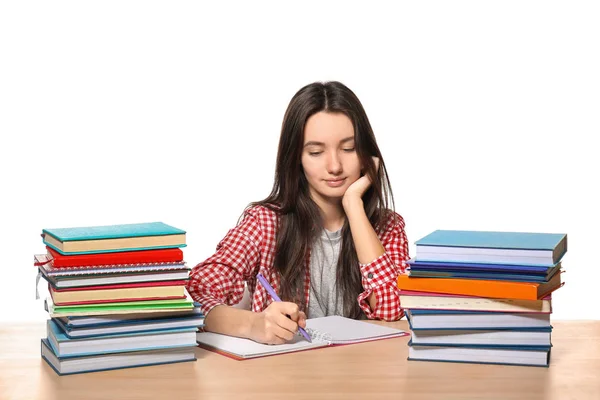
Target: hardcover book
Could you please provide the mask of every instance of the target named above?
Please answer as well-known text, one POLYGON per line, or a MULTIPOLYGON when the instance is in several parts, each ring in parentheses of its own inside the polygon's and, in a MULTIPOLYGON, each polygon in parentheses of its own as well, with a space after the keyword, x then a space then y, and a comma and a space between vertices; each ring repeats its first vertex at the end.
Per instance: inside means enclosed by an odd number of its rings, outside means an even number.
POLYGON ((400 293, 400 300, 403 308, 414 310, 416 309, 429 310, 452 310, 475 311, 497 312, 530 313, 552 313, 552 305, 551 294, 539 300, 527 300, 503 298, 490 298, 425 292, 402 290, 400 293))
POLYGON ((64 255, 55 250, 47 246, 47 253, 53 264, 53 268, 72 267, 94 266, 103 265, 153 263, 174 263, 183 261, 183 251, 177 248, 119 252, 72 255, 64 255))
POLYGON ((511 232, 478 231, 437 230, 416 241, 416 261, 436 261, 515 264, 551 266, 559 262, 567 250, 567 234, 511 232))
POLYGON ((181 328, 169 330, 163 330, 149 331, 141 333, 127 333, 116 335, 108 335, 96 336, 92 338, 69 338, 58 326, 53 320, 47 320, 47 339, 53 351, 57 356, 62 357, 84 356, 96 354, 113 353, 130 351, 153 350, 164 348, 189 347, 196 347, 195 339, 197 328, 181 328))
POLYGON ((193 347, 163 349, 159 350, 151 350, 103 354, 74 357, 59 357, 53 350, 47 339, 41 339, 41 356, 58 375, 66 375, 90 372, 104 371, 108 370, 150 366, 191 361, 196 361, 195 353, 193 347))
POLYGON ((49 290, 55 305, 69 305, 108 302, 149 300, 172 299, 184 299, 186 295, 185 290, 185 281, 160 281, 158 282, 128 283, 122 284, 82 287, 66 288, 58 289, 49 285, 49 290))
POLYGON ((120 252, 136 250, 144 250, 182 247, 186 246, 185 240, 186 232, 182 230, 160 222, 127 224, 117 225, 51 229, 43 229, 42 236, 46 245, 63 255, 72 255, 111 252, 120 252))
POLYGON ((547 283, 528 282, 506 281, 450 278, 423 278, 413 277, 403 274, 398 276, 398 288, 402 290, 441 293, 494 298, 507 298, 529 300, 538 300, 562 286, 560 271, 547 283))
POLYGON ((550 348, 541 348, 521 346, 517 347, 491 348, 482 347, 474 348, 454 346, 421 346, 413 344, 411 340, 409 344, 408 360, 431 361, 462 362, 471 363, 494 364, 548 367, 550 360, 550 348))

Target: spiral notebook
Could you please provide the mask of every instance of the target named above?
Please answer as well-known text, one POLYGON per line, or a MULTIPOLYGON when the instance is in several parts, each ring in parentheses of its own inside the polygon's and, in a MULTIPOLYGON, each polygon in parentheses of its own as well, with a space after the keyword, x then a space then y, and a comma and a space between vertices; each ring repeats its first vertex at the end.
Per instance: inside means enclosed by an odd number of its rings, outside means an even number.
POLYGON ((308 319, 306 330, 311 337, 312 343, 305 340, 302 336, 298 335, 290 342, 280 345, 269 345, 258 343, 248 339, 239 338, 210 332, 197 332, 197 341, 200 347, 240 360, 294 352, 324 347, 358 343, 409 335, 404 331, 363 321, 355 320, 339 316, 329 316, 320 318, 308 319))

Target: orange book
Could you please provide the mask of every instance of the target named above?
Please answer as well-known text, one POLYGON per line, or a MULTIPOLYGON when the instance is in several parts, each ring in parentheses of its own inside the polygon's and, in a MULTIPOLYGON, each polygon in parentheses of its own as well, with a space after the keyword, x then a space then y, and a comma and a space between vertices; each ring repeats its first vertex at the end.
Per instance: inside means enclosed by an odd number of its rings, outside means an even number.
POLYGON ((546 283, 521 282, 511 281, 444 278, 426 278, 410 277, 407 275, 400 275, 398 278, 398 288, 404 290, 450 294, 494 298, 513 299, 534 300, 541 299, 562 285, 561 276, 561 270, 546 283))

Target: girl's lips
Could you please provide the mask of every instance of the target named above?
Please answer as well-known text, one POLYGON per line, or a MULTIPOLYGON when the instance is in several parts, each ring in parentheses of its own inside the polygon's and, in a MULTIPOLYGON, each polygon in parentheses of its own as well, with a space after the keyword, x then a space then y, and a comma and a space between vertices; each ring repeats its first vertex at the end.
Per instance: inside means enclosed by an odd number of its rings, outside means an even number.
POLYGON ((340 178, 342 179, 332 180, 325 180, 328 186, 333 187, 338 187, 343 185, 345 181, 346 178, 340 178))

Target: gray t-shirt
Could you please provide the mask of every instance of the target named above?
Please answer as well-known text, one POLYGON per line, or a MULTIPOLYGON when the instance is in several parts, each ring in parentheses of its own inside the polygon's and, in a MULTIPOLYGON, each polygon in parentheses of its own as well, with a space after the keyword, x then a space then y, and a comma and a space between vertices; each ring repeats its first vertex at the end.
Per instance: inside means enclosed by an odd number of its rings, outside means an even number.
POLYGON ((321 235, 313 244, 311 248, 310 265, 310 283, 308 313, 307 318, 313 318, 334 315, 343 315, 343 303, 342 294, 337 292, 336 277, 337 264, 341 247, 341 237, 342 230, 331 232, 324 229, 321 235))

